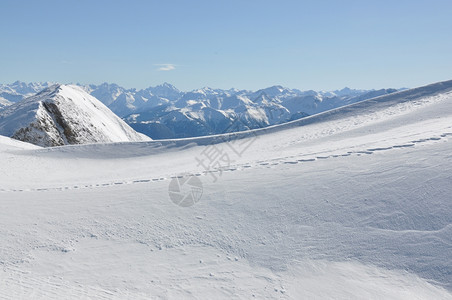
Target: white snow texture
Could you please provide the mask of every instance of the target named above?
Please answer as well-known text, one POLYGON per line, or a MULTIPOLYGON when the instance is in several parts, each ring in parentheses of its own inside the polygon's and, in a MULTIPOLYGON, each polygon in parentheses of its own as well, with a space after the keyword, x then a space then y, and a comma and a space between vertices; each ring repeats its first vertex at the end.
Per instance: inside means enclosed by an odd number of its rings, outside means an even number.
MULTIPOLYGON (((80 145, 42 148, 0 137, 0 299, 431 299, 452 299, 452 80, 380 97, 316 115, 286 124, 243 133, 177 140, 80 145), (170 180, 197 176, 203 183, 201 200, 191 207, 180 207, 170 200, 168 190, 170 180), (209 161, 214 153, 222 160, 209 161)), ((74 88, 63 87, 55 101, 80 100, 74 88)), ((114 137, 131 138, 119 130, 114 137)))
POLYGON ((41 146, 58 146, 72 144, 81 144, 105 142, 140 141, 150 140, 150 138, 136 132, 98 100, 87 93, 78 86, 56 84, 44 90, 37 94, 10 106, 0 112, 0 134, 41 146))

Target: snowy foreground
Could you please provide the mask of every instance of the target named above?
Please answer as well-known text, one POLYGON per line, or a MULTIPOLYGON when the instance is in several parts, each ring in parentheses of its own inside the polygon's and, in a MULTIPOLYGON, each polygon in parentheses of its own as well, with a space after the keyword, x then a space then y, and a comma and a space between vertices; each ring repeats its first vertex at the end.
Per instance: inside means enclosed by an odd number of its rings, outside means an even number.
POLYGON ((238 135, 247 138, 236 140, 231 135, 176 141, 69 146, 45 149, 0 137, 0 299, 110 299, 185 298, 208 299, 224 298, 339 299, 452 299, 452 81, 415 90, 398 93, 339 109, 289 124, 238 135), (200 179, 203 187, 201 198, 199 185, 191 199, 200 202, 188 207, 177 205, 170 199, 169 187, 194 178, 200 179), (210 145, 223 139, 231 141, 210 145))

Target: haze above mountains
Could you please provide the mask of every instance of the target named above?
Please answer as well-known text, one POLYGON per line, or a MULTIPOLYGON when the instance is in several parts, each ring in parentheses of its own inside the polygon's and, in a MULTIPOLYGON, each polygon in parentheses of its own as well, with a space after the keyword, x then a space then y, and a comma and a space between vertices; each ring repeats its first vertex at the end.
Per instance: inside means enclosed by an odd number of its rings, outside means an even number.
MULTIPOLYGON (((315 91, 303 91, 276 86, 254 91, 231 89, 227 90, 206 88, 183 92, 168 83, 140 90, 124 88, 115 84, 104 83, 99 85, 79 85, 70 87, 79 94, 78 98, 88 98, 85 92, 96 98, 134 129, 154 139, 193 137, 255 129, 283 123, 375 97, 395 92, 395 89, 368 90, 358 90, 347 88, 331 92, 315 91)), ((116 141, 127 141, 116 138, 102 136, 98 133, 90 133, 91 138, 80 138, 71 142, 64 134, 65 125, 80 131, 80 127, 69 125, 74 122, 78 124, 92 124, 92 121, 70 119, 64 126, 53 116, 56 126, 50 126, 62 132, 58 138, 52 133, 46 142, 36 141, 36 132, 32 138, 15 133, 30 124, 18 123, 16 118, 12 119, 5 117, 20 107, 22 114, 26 113, 22 104, 23 100, 36 94, 47 88, 52 88, 53 83, 26 83, 17 81, 11 84, 0 84, 0 124, 8 123, 9 130, 0 129, 0 134, 19 137, 19 139, 43 146, 52 146, 65 144, 116 141)), ((134 137, 129 141, 137 141, 139 136, 127 129, 128 135, 134 137)), ((58 103, 64 106, 70 101, 58 103)), ((27 106, 29 110, 34 110, 33 106, 27 106)), ((67 109, 59 107, 60 112, 67 109)), ((50 95, 51 91, 43 94, 50 95)), ((114 123, 119 124, 116 119, 114 123)), ((109 119, 113 118, 110 114, 109 119)), ((117 128, 113 131, 118 132, 117 128)))

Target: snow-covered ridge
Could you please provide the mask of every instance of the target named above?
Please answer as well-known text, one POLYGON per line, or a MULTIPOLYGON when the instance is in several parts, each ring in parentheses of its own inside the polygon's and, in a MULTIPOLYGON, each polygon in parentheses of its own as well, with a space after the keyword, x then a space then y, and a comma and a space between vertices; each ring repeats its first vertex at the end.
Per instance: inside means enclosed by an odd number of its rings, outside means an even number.
POLYGON ((105 142, 138 141, 150 140, 150 138, 136 132, 98 100, 85 92, 82 88, 72 85, 62 85, 56 84, 31 97, 10 106, 0 112, 0 134, 37 145, 48 147, 72 144, 81 144, 105 142))

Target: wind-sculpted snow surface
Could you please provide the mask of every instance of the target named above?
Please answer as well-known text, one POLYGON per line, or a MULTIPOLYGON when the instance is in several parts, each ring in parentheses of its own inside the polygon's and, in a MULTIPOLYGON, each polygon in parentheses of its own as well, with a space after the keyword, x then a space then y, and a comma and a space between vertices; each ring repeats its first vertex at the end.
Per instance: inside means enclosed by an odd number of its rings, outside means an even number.
POLYGON ((245 133, 179 140, 68 146, 53 148, 30 148, 7 138, 0 138, 0 238, 2 242, 0 254, 0 298, 89 299, 209 298, 242 299, 452 299, 452 155, 452 82, 444 82, 363 102, 287 124, 245 133), (183 184, 196 180, 197 198, 184 197, 183 184))

